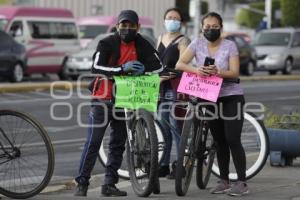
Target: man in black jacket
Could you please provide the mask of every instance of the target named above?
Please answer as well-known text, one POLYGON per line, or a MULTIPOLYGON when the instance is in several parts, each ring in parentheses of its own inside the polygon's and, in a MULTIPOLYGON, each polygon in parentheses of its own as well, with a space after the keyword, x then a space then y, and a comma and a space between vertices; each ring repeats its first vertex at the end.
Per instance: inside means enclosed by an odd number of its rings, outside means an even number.
MULTIPOLYGON (((110 138, 110 143, 108 158, 106 165, 104 184, 101 192, 103 196, 125 196, 128 194, 124 191, 120 191, 115 185, 118 181, 118 174, 117 172, 121 165, 127 136, 126 129, 126 125, 124 120, 120 120, 119 117, 124 117, 124 111, 114 107, 114 102, 112 93, 113 87, 113 80, 100 78, 95 79, 91 87, 93 99, 90 113, 89 114, 89 125, 87 139, 81 157, 79 170, 79 174, 75 179, 78 184, 76 189, 75 196, 86 196, 92 169, 93 169, 104 133, 109 123, 112 130, 110 138)), ((122 10, 118 17, 117 32, 105 38, 99 42, 97 49, 93 57, 92 73, 100 74, 101 76, 124 75, 140 75, 146 72, 156 72, 158 73, 162 71, 162 65, 155 50, 148 41, 143 38, 138 32, 140 25, 138 15, 132 10, 122 10)))

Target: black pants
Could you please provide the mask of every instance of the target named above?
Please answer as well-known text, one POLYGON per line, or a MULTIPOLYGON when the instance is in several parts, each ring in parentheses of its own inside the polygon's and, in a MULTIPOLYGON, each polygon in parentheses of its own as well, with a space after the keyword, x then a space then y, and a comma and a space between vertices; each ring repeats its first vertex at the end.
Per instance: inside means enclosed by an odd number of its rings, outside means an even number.
POLYGON ((89 115, 89 124, 88 133, 85 145, 81 157, 79 170, 79 174, 75 179, 77 183, 84 185, 88 185, 92 170, 95 164, 102 140, 106 129, 109 123, 111 127, 112 131, 110 134, 109 150, 108 159, 106 166, 104 184, 113 184, 117 183, 119 178, 117 172, 120 167, 122 163, 123 157, 123 153, 125 149, 125 145, 127 137, 126 126, 125 121, 116 119, 113 114, 114 111, 115 116, 124 118, 125 114, 123 109, 118 109, 114 110, 113 103, 108 103, 94 102, 91 108, 89 115))
POLYGON ((217 102, 217 112, 216 111, 216 107, 210 106, 207 109, 213 113, 217 113, 218 119, 209 120, 209 124, 213 137, 217 144, 217 159, 220 171, 221 179, 228 180, 229 171, 230 155, 230 151, 231 153, 238 177, 238 180, 245 181, 246 173, 246 161, 245 152, 243 147, 241 143, 241 135, 243 124, 244 119, 243 112, 243 106, 245 102, 244 96, 240 95, 232 95, 234 96, 220 97, 217 102))

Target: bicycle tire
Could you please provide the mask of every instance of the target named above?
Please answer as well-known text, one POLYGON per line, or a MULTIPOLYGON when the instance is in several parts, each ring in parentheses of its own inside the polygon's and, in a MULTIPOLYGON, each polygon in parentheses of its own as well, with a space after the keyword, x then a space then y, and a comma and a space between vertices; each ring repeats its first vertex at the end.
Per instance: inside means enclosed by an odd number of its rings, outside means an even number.
MULTIPOLYGON (((50 139, 46 131, 40 123, 30 115, 21 112, 10 110, 0 110, 0 123, 1 131, 3 131, 9 140, 14 145, 13 149, 18 149, 19 156, 0 165, 1 176, 0 177, 0 193, 10 198, 21 199, 29 198, 38 194, 48 185, 53 174, 55 160, 53 147, 50 139)), ((11 146, 6 142, 6 149, 11 146)), ((5 139, 1 138, 1 142, 5 142, 5 139)))
POLYGON ((181 138, 179 146, 178 157, 175 174, 175 190, 177 195, 179 196, 183 196, 187 193, 191 180, 193 172, 194 164, 195 160, 194 153, 194 149, 196 134, 197 127, 194 127, 197 125, 197 121, 194 114, 194 110, 189 109, 186 115, 186 120, 185 120, 183 125, 181 138))
MULTIPOLYGON (((260 172, 264 166, 266 162, 267 158, 269 154, 269 139, 264 125, 262 121, 257 119, 256 115, 250 112, 244 112, 244 121, 242 133, 242 143, 245 150, 247 163, 246 176, 247 181, 252 178, 260 172), (258 153, 253 153, 253 150, 255 150, 255 146, 258 153), (253 155, 256 157, 252 160, 253 155)), ((234 169, 232 161, 230 165, 230 171, 229 178, 232 182, 237 180, 237 175, 234 169)), ((215 176, 220 177, 219 169, 215 161, 212 168, 212 172, 215 176)))
MULTIPOLYGON (((154 120, 157 137, 158 143, 158 158, 159 162, 161 161, 164 156, 165 152, 164 150, 165 146, 165 141, 164 137, 163 130, 159 122, 160 121, 154 120)), ((98 153, 98 159, 103 167, 105 167, 108 159, 107 157, 108 151, 109 136, 109 132, 110 131, 106 130, 98 153)), ((125 163, 123 163, 118 171, 118 173, 119 177, 124 179, 129 180, 130 178, 129 174, 128 167, 125 163)), ((145 175, 140 173, 139 178, 141 178, 145 175)), ((125 154, 124 157, 127 157, 125 154)))
POLYGON ((156 183, 158 174, 158 147, 157 136, 155 128, 153 116, 148 112, 143 109, 136 110, 136 115, 131 128, 131 137, 128 137, 126 150, 127 152, 127 157, 129 172, 132 187, 137 196, 142 197, 146 197, 150 195, 153 191, 154 187, 154 183, 156 183), (140 170, 147 174, 147 175, 142 178, 138 176, 140 170), (143 178, 148 180, 143 184, 143 178))
POLYGON ((214 162, 214 159, 216 151, 212 137, 206 121, 201 121, 200 126, 200 130, 199 135, 201 140, 199 146, 200 146, 200 150, 197 161, 196 172, 196 182, 199 189, 205 189, 209 181, 210 176, 212 171, 212 166, 214 162))

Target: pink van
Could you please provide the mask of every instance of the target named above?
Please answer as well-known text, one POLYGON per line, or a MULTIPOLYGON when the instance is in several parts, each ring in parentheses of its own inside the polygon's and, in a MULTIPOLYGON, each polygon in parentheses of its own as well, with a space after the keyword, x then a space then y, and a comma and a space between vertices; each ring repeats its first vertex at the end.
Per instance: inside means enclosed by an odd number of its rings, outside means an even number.
POLYGON ((65 79, 64 68, 64 63, 68 55, 72 53, 80 50, 79 31, 76 25, 76 21, 71 11, 64 9, 43 8, 29 7, 20 7, 10 6, 8 7, 0 7, 0 28, 14 37, 16 41, 22 43, 26 48, 26 54, 28 58, 27 66, 24 67, 24 74, 29 75, 35 73, 57 73, 61 79, 65 79))
MULTIPOLYGON (((80 30, 80 42, 82 47, 84 47, 93 39, 98 35, 102 33, 107 33, 114 32, 115 30, 115 26, 117 23, 117 17, 115 16, 90 16, 88 17, 83 17, 78 19, 77 22, 78 25, 80 30)), ((146 17, 140 17, 139 19, 141 26, 140 32, 151 37, 154 37, 153 26, 152 20, 146 17)))

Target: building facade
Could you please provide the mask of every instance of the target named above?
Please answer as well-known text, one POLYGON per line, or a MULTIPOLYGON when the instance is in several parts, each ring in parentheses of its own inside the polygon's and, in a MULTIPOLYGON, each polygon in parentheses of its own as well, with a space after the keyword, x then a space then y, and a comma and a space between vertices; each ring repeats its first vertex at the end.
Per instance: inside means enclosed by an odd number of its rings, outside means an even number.
POLYGON ((145 16, 151 18, 154 24, 154 30, 156 36, 160 34, 164 31, 163 21, 163 17, 165 10, 171 7, 175 7, 175 0, 12 0, 14 5, 23 5, 39 7, 49 7, 64 8, 72 10, 72 11, 76 17, 88 16, 95 15, 118 15, 119 12, 124 9, 132 9, 136 11, 140 16, 145 16))

